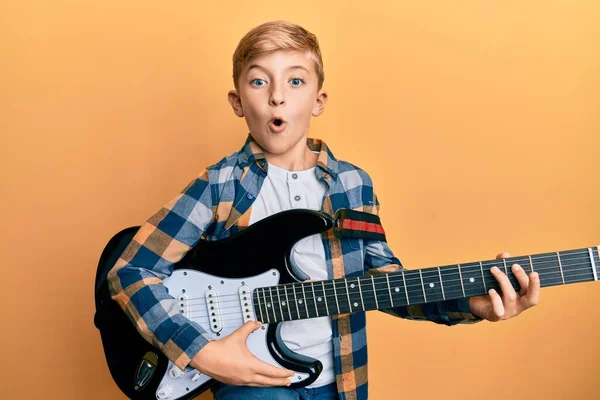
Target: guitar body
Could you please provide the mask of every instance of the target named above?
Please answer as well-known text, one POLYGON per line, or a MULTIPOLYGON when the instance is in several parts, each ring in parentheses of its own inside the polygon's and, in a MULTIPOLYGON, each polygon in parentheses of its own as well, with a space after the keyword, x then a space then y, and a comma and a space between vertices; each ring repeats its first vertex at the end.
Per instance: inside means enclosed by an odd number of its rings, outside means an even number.
MULTIPOLYGON (((251 297, 252 289, 302 281, 307 277, 295 268, 290 261, 291 250, 295 243, 308 236, 326 231, 332 227, 332 219, 324 213, 308 210, 290 210, 263 219, 237 234, 225 239, 211 242, 202 240, 176 264, 172 275, 163 282, 172 296, 179 300, 180 312, 203 327, 216 340, 226 337, 249 320, 261 320, 259 313, 255 313, 251 297)), ((217 381, 189 367, 183 372, 173 365, 161 352, 142 337, 116 302, 111 299, 106 279, 107 274, 140 227, 130 227, 116 234, 106 246, 100 258, 95 285, 96 308, 95 323, 100 332, 106 358, 112 377, 122 392, 132 399, 190 399, 205 391, 217 381)), ((247 344, 251 352, 265 362, 295 371, 292 387, 306 386, 316 380, 323 368, 319 361, 293 352, 286 347, 280 336, 280 323, 263 323, 263 326, 249 336, 247 344)))

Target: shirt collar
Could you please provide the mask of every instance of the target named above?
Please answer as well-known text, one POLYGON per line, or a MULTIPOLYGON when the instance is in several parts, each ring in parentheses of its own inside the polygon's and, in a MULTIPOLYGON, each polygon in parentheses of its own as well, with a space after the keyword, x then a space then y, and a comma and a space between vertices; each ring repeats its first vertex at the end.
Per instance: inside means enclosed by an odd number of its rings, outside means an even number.
MULTIPOLYGON (((332 179, 337 179, 338 171, 338 162, 329 148, 324 141, 316 138, 307 138, 307 147, 312 151, 319 152, 315 171, 318 177, 328 179, 328 174, 332 179)), ((268 169, 268 164, 266 158, 261 148, 252 137, 249 133, 248 137, 239 153, 238 159, 238 163, 243 167, 255 161, 259 167, 266 173, 268 169)))

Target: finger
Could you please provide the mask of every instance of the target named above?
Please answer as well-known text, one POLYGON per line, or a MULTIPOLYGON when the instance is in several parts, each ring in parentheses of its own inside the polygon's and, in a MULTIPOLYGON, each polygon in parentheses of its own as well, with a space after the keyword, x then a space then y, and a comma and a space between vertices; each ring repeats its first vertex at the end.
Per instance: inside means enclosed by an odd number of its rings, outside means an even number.
POLYGON ((270 378, 286 378, 292 376, 294 373, 294 371, 282 368, 279 368, 269 363, 263 361, 256 357, 252 355, 254 362, 251 366, 251 370, 257 374, 263 375, 270 378))
POLYGON ((496 257, 496 259, 499 259, 506 258, 510 257, 510 254, 507 252, 501 252, 503 253, 499 253, 496 257))
POLYGON ((260 322, 254 321, 248 321, 245 323, 233 333, 238 332, 239 332, 244 341, 246 341, 247 337, 253 332, 260 328, 262 324, 260 322))
POLYGON ((538 272, 532 272, 529 276, 529 286, 527 294, 524 298, 525 303, 524 305, 527 309, 538 304, 541 290, 541 285, 538 272))
POLYGON ((529 278, 526 273, 523 269, 519 264, 513 264, 511 268, 511 269, 519 284, 520 288, 519 295, 523 296, 527 293, 529 285, 529 278))
POLYGON ((274 386, 290 386, 291 382, 290 378, 275 378, 259 374, 256 374, 252 382, 247 385, 250 386, 263 386, 267 387, 274 386))
POLYGON ((505 302, 515 302, 517 299, 517 295, 515 290, 508 278, 499 268, 495 266, 491 268, 491 272, 498 282, 502 293, 502 297, 505 302))
POLYGON ((488 292, 490 299, 492 303, 492 309, 493 315, 491 320, 496 321, 500 320, 504 315, 505 311, 502 299, 495 289, 490 289, 488 292))

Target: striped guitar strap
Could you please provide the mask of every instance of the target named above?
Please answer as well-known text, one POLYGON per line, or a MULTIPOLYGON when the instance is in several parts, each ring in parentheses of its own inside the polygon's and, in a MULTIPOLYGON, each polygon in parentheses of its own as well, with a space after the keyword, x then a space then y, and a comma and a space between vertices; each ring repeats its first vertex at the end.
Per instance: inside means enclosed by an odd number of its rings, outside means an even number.
POLYGON ((352 238, 359 238, 373 240, 386 241, 385 233, 380 221, 379 216, 370 213, 341 208, 337 211, 335 215, 333 228, 335 236, 339 238, 343 237, 352 238))

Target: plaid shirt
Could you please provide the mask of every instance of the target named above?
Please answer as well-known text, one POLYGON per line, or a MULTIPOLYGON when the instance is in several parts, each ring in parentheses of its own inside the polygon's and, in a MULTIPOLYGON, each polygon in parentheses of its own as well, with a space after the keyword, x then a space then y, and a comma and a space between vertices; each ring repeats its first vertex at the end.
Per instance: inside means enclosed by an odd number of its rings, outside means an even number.
MULTIPOLYGON (((172 273, 174 263, 180 260, 200 239, 220 240, 247 228, 254 201, 268 172, 268 163, 260 148, 250 135, 241 149, 207 168, 187 185, 183 191, 142 225, 109 274, 109 285, 113 299, 117 301, 134 323, 143 337, 158 348, 182 370, 200 349, 212 339, 205 330, 179 313, 174 298, 169 295, 162 281, 172 273)), ((337 209, 344 208, 378 214, 379 204, 371 179, 365 171, 345 161, 337 160, 324 142, 317 139, 307 138, 307 145, 311 151, 318 152, 318 159, 315 171, 318 179, 326 183, 327 189, 321 210, 333 217, 337 209)), ((340 400, 367 399, 368 387, 367 377, 366 312, 332 316, 332 335, 336 381, 340 400)), ((353 238, 337 238, 331 230, 322 233, 329 279, 399 271, 403 268, 386 243, 381 241, 353 238)), ((403 306, 379 310, 398 317, 416 320, 425 320, 447 325, 478 322, 482 320, 470 313, 467 299, 417 305, 403 306)))

